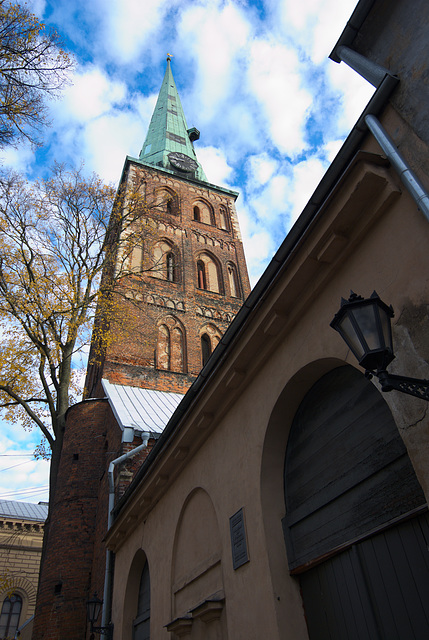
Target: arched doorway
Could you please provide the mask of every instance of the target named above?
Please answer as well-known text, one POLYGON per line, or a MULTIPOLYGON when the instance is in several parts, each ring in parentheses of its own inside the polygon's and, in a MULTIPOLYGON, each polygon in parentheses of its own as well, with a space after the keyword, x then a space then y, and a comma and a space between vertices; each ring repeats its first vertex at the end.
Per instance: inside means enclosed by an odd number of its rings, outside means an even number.
POLYGON ((348 365, 327 372, 307 393, 294 418, 287 447, 285 465, 285 491, 286 515, 283 522, 290 572, 299 575, 310 640, 385 639, 421 639, 429 637, 429 522, 423 494, 389 409, 381 395, 360 372, 348 365))

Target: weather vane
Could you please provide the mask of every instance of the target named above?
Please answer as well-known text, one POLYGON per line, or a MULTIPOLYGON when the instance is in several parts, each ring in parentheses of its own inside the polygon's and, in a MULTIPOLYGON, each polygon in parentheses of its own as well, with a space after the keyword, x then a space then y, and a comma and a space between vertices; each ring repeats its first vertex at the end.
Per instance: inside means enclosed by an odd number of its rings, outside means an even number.
POLYGON ((173 56, 173 54, 167 53, 167 61, 171 60, 171 59, 173 56))

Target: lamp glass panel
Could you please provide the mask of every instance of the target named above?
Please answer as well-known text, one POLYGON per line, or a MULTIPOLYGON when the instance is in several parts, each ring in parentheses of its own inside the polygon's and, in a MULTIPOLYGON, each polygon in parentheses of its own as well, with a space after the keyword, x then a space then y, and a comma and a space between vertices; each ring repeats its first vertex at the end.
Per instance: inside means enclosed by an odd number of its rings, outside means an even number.
POLYGON ((102 602, 98 598, 94 598, 87 603, 88 615, 89 620, 93 623, 98 619, 100 612, 102 604, 102 602))
POLYGON ((369 351, 377 350, 384 347, 384 345, 380 343, 380 337, 377 328, 377 321, 374 308, 372 305, 366 305, 359 308, 355 308, 352 312, 364 338, 366 342, 369 351))
POLYGON ((392 341, 391 324, 390 317, 385 313, 383 309, 379 309, 379 313, 383 334, 385 345, 383 345, 393 351, 392 341))
POLYGON ((348 315, 346 313, 338 323, 338 327, 341 334, 346 342, 353 352, 358 361, 362 358, 365 352, 348 315))

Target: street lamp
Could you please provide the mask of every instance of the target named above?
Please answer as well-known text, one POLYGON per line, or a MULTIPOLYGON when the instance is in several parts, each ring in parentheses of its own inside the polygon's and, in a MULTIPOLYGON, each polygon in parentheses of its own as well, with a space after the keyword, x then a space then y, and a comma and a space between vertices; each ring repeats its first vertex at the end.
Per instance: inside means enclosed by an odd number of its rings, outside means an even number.
POLYGON ((93 598, 87 601, 86 605, 87 609, 87 617, 90 622, 91 626, 91 640, 93 639, 95 633, 108 636, 109 639, 113 638, 113 624, 111 623, 106 627, 95 627, 94 624, 97 620, 99 616, 103 603, 103 601, 98 598, 95 592, 93 598))
POLYGON ((366 370, 366 374, 370 379, 374 374, 379 380, 382 391, 387 392, 394 389, 429 401, 429 381, 390 374, 385 370, 394 358, 391 324, 391 319, 394 314, 392 306, 387 306, 374 291, 370 298, 366 299, 352 292, 348 301, 342 298, 340 309, 330 324, 338 332, 354 354, 360 365, 366 370))

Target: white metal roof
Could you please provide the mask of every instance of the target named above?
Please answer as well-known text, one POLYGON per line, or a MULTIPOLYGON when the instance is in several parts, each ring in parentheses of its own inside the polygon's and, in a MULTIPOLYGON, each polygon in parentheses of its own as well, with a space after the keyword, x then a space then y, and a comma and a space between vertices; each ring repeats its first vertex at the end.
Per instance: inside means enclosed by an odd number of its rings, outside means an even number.
POLYGON ((46 520, 48 513, 48 503, 42 503, 36 504, 16 501, 0 500, 0 517, 8 517, 16 519, 31 520, 41 522, 46 520))
POLYGON ((110 383, 107 379, 102 379, 102 385, 117 420, 122 428, 127 427, 159 434, 163 431, 170 418, 183 397, 182 394, 166 392, 110 383))

